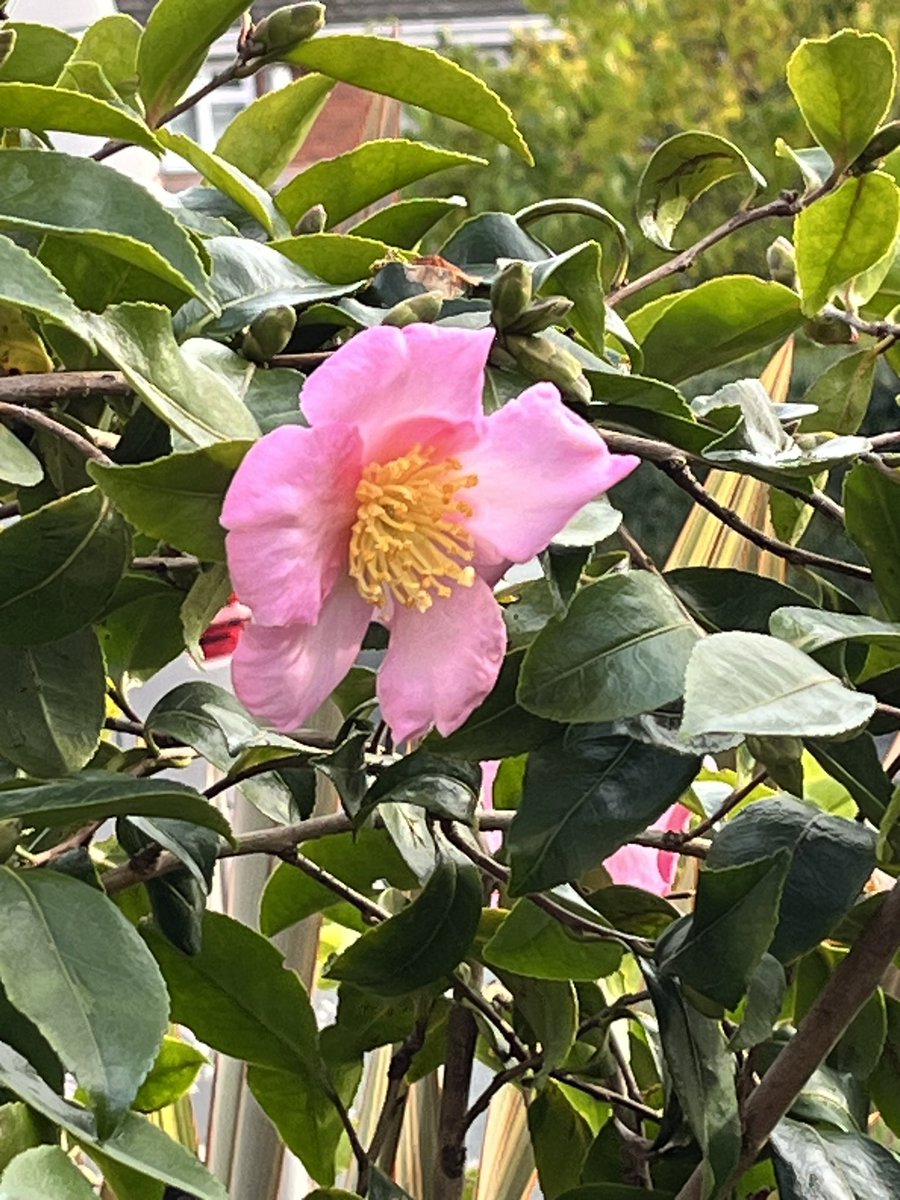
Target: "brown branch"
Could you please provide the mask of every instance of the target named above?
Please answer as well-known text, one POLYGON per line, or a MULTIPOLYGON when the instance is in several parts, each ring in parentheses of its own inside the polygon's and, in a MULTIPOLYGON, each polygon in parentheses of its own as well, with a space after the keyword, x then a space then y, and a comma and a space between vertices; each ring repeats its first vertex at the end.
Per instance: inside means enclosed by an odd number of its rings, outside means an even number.
POLYGON ((826 305, 822 313, 829 318, 838 321, 859 332, 866 334, 886 343, 883 349, 887 349, 900 338, 900 324, 886 320, 870 321, 860 318, 855 314, 838 308, 832 305, 826 305))
POLYGON ((120 372, 106 371, 61 371, 0 377, 0 399, 13 404, 33 405, 37 404, 90 398, 96 396, 128 396, 133 394, 133 390, 120 372))
POLYGON ((151 571, 161 573, 171 570, 196 567, 200 566, 200 560, 192 556, 174 556, 170 557, 158 556, 145 556, 133 558, 130 569, 141 571, 151 571))
POLYGON ((676 832, 674 836, 678 839, 680 844, 697 837, 701 837, 714 829, 715 825, 727 815, 753 792, 759 786, 764 783, 768 775, 767 770, 760 770, 746 784, 732 791, 715 812, 701 822, 694 828, 683 833, 676 832))
POLYGON ((447 1045, 438 1122, 438 1150, 433 1179, 432 1200, 461 1200, 465 1183, 465 1164, 466 1160, 465 1137, 467 1128, 466 1117, 478 1031, 477 1025, 469 1009, 457 1002, 451 1010, 448 1022, 447 1045))
POLYGON ((294 849, 279 855, 283 862, 298 869, 318 883, 330 890, 341 899, 355 907, 369 922, 376 923, 389 919, 391 914, 385 909, 348 885, 313 861, 294 849))
POLYGON ((19 421, 50 433, 54 436, 69 443, 85 458, 112 466, 112 460, 101 450, 91 442, 75 431, 37 410, 0 401, 0 416, 19 421))

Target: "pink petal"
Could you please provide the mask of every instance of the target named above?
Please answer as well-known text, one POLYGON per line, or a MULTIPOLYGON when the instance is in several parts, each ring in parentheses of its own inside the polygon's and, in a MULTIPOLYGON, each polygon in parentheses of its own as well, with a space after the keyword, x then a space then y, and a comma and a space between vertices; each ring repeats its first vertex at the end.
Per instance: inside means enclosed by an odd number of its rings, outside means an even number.
POLYGON ((486 556, 522 563, 546 547, 559 530, 589 501, 618 482, 640 464, 634 456, 613 455, 592 427, 565 408, 554 385, 540 382, 487 418, 480 443, 462 456, 464 470, 478 475, 478 486, 466 491, 463 498, 474 508, 474 516, 466 522, 486 556))
POLYGON ((276 428, 253 446, 239 467, 225 497, 221 522, 230 531, 226 539, 228 563, 235 590, 253 611, 255 619, 266 626, 314 622, 345 561, 350 529, 355 519, 357 505, 355 490, 361 474, 361 443, 355 430, 339 423, 315 430, 292 425, 276 428))
POLYGON ((427 612, 396 606, 390 622, 390 644, 378 677, 378 698, 385 718, 398 742, 421 735, 433 725, 445 736, 457 729, 491 690, 498 675, 506 645, 506 631, 499 608, 488 585, 478 577, 471 588, 454 586, 450 598, 438 598, 427 612))
POLYGON ((294 624, 278 628, 254 624, 245 630, 232 660, 232 680, 236 694, 252 714, 281 731, 298 729, 327 698, 353 665, 372 614, 372 608, 360 597, 351 579, 341 580, 325 601, 316 625, 294 624))
POLYGON ((471 423, 483 421, 482 396, 485 363, 493 340, 493 330, 476 331, 415 323, 402 329, 382 326, 360 332, 310 375, 302 390, 301 408, 312 426, 341 421, 357 426, 364 441, 366 461, 381 459, 380 449, 393 426, 416 422, 427 428, 429 422, 471 423))
MULTIPOLYGON (((678 855, 674 852, 660 851, 650 847, 627 845, 622 847, 606 860, 603 865, 614 883, 639 888, 657 895, 663 895, 669 891, 678 866, 678 855)), ((684 831, 690 820, 690 811, 681 804, 674 804, 651 828, 656 830, 673 831, 684 831)))

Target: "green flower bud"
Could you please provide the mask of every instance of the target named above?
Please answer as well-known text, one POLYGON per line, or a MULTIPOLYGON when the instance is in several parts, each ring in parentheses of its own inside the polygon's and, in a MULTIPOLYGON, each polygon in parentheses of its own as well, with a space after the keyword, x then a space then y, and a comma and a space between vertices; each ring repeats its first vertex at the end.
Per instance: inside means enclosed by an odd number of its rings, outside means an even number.
POLYGON ((531 302, 533 291, 533 284, 531 270, 524 262, 515 261, 508 264, 496 277, 491 286, 491 321, 498 330, 505 330, 523 314, 531 302))
POLYGON ((20 839, 22 827, 22 821, 17 819, 11 819, 0 822, 0 863, 8 860, 14 852, 20 839))
POLYGON ((383 325, 398 327, 402 327, 415 323, 430 323, 436 320, 442 310, 443 298, 439 292, 430 291, 413 296, 401 301, 388 310, 382 321, 383 325))
POLYGON ((789 287, 794 287, 796 283, 795 254, 793 245, 787 238, 780 236, 767 248, 766 257, 770 278, 789 287))
POLYGON ((506 333, 514 335, 527 335, 537 333, 560 322, 573 307, 573 302, 562 296, 554 296, 533 302, 522 314, 506 327, 506 333))
POLYGON ((540 335, 514 336, 505 337, 506 347, 515 359, 518 366, 528 376, 538 381, 548 381, 557 385, 563 392, 586 403, 593 398, 590 385, 583 373, 581 365, 573 355, 540 335))
POLYGON ((6 62, 14 50, 16 39, 16 31, 11 28, 4 28, 0 30, 0 65, 6 62))
POLYGON ((254 28, 251 35, 253 47, 258 56, 276 55, 288 52, 317 33, 325 25, 325 5, 308 0, 306 2, 285 6, 277 9, 261 20, 254 28))
POLYGON ((858 333, 843 322, 834 318, 820 315, 805 322, 802 329, 810 339, 822 345, 835 345, 852 344, 858 341, 858 333))
POLYGON ((307 234, 323 232, 327 222, 327 212, 323 205, 317 204, 308 210, 298 219, 292 231, 293 235, 297 236, 307 234))
POLYGON ((296 313, 290 306, 282 305, 268 310, 254 319, 244 336, 241 345, 241 354, 250 361, 257 363, 265 363, 283 350, 288 343, 296 324, 296 313))

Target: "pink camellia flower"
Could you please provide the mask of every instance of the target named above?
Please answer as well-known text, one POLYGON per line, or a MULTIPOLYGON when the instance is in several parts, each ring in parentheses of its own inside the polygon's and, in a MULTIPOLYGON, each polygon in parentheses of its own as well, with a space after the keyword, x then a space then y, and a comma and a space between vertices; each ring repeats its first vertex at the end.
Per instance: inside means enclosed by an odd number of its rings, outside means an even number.
MULTIPOLYGON (((678 854, 638 845, 624 845, 602 863, 614 884, 627 885, 658 895, 664 895, 670 890, 678 865, 678 854)), ((651 828, 655 830, 683 832, 689 824, 691 813, 684 805, 674 804, 651 828)))
POLYGON ((282 425, 265 436, 245 456, 226 495, 222 514, 232 584, 254 615, 235 652, 232 668, 236 693, 251 711, 280 730, 297 729, 325 699, 353 664, 371 619, 390 628, 390 643, 378 680, 378 698, 384 716, 398 741, 420 735, 433 725, 444 735, 458 727, 494 686, 506 646, 505 627, 491 588, 510 563, 526 561, 542 549, 584 504, 635 469, 637 458, 612 455, 596 432, 564 407, 555 386, 538 383, 488 417, 482 410, 482 389, 494 331, 415 325, 373 328, 355 336, 312 374, 303 387, 302 408, 310 427, 282 425))

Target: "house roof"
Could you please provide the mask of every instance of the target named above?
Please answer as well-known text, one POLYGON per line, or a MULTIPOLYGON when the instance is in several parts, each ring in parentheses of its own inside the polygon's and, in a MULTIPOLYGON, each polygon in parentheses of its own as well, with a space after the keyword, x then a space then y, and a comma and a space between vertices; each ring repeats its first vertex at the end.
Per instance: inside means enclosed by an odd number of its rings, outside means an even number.
MULTIPOLYGON (((426 0, 361 0, 326 0, 328 25, 357 25, 369 23, 384 23, 392 20, 449 23, 494 18, 514 19, 526 15, 526 9, 522 0, 426 0)), ((145 23, 157 0, 117 0, 119 10, 145 23)), ((258 19, 284 4, 286 0, 257 0, 253 5, 253 14, 258 19)))

